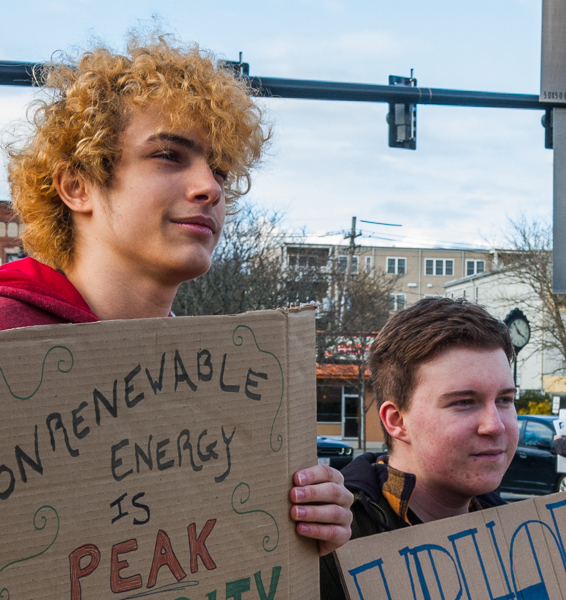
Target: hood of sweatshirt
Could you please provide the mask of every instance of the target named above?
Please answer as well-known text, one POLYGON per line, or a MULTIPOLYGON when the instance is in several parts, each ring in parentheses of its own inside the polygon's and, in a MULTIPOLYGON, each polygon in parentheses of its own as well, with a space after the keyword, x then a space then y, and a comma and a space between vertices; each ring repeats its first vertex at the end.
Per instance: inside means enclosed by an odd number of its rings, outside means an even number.
MULTIPOLYGON (((6 303, 7 307, 17 306, 20 314, 26 310, 26 305, 54 316, 59 322, 84 323, 99 321, 79 292, 63 274, 46 265, 31 258, 25 258, 0 266, 0 298, 6 298, 17 301, 17 303, 6 303)), ((32 314, 37 312, 30 309, 30 320, 33 320, 32 314)), ((34 325, 39 323, 31 322, 25 324, 34 325)))

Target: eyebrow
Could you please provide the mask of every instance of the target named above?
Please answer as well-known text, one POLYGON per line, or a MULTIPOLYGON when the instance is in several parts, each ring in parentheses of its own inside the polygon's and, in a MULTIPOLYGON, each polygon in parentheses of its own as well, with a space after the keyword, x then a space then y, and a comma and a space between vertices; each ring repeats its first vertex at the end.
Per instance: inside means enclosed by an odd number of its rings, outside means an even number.
MULTIPOLYGON (((455 391, 446 393, 441 395, 441 398, 449 399, 451 398, 463 396, 472 396, 477 395, 477 390, 457 390, 455 391)), ((498 392, 498 396, 503 395, 509 394, 511 393, 516 394, 517 390, 514 386, 510 388, 506 388, 498 392)))
POLYGON ((150 136, 147 140, 147 142, 168 142, 178 144, 190 150, 194 150, 202 154, 206 154, 205 149, 202 144, 198 143, 194 139, 178 134, 165 132, 161 132, 150 136))

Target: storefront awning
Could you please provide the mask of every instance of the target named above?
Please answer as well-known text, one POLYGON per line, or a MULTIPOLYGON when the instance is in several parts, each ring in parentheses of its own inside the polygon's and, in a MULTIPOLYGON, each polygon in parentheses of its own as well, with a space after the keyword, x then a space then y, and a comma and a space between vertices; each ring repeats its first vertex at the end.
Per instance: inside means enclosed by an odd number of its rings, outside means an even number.
MULTIPOLYGON (((317 364, 316 371, 317 379, 328 379, 351 380, 357 379, 359 375, 359 366, 350 364, 317 364)), ((369 379, 370 375, 369 369, 365 368, 365 377, 369 379)))

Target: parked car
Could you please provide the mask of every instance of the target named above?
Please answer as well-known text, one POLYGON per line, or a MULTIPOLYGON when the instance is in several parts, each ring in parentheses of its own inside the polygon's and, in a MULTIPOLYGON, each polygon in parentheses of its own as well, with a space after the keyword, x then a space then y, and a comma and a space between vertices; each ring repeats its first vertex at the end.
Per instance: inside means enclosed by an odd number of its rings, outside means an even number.
POLYGON ((354 457, 353 447, 344 441, 328 438, 324 436, 317 436, 317 449, 318 463, 330 466, 336 469, 340 470, 352 461, 354 457))
POLYGON ((561 491, 566 491, 566 458, 556 454, 552 447, 552 442, 555 432, 553 422, 557 420, 557 416, 529 415, 518 415, 519 429, 519 441, 517 450, 498 491, 522 494, 546 494, 561 491))

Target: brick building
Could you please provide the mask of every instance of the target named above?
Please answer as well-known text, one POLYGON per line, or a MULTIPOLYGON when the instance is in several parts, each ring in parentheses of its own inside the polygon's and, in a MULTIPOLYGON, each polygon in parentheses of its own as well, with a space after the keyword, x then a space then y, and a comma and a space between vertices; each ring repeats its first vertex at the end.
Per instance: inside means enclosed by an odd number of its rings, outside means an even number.
POLYGON ((2 264, 16 260, 22 257, 23 250, 20 235, 20 228, 21 226, 17 217, 13 214, 10 201, 0 200, 0 260, 2 264))

